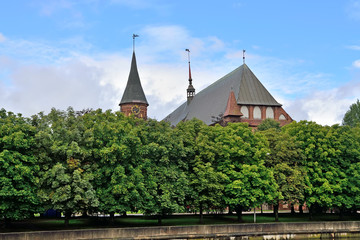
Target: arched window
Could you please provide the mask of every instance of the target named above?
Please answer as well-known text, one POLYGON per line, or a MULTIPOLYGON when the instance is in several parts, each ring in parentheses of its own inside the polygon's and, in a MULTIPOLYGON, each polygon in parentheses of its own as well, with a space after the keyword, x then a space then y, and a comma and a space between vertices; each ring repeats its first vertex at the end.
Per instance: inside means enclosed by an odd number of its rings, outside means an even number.
POLYGON ((241 110, 242 115, 243 113, 243 118, 249 118, 249 111, 247 106, 242 106, 240 112, 241 110))
POLYGON ((286 118, 282 113, 279 118, 279 120, 286 120, 286 118))
POLYGON ((274 119, 274 112, 272 107, 267 107, 266 112, 266 118, 274 119))
POLYGON ((255 108, 254 106, 253 115, 254 119, 261 119, 261 111, 260 107, 256 106, 255 108))

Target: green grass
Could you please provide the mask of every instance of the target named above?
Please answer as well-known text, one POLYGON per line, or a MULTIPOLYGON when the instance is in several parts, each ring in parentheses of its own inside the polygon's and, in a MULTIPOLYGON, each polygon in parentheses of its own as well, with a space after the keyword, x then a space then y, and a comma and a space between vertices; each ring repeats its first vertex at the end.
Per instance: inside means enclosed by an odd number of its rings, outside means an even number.
MULTIPOLYGON (((73 229, 107 228, 108 227, 138 227, 159 226, 157 218, 154 216, 128 216, 124 217, 116 217, 113 223, 110 223, 110 219, 101 217, 73 218, 70 221, 69 226, 65 229, 63 217, 59 219, 53 218, 44 218, 36 217, 20 221, 15 221, 11 223, 10 227, 6 228, 2 225, 0 228, 0 232, 31 231, 58 230, 73 229)), ((174 215, 164 217, 161 226, 172 226, 195 225, 199 224, 199 215, 174 215)), ((238 224, 236 215, 204 215, 204 220, 203 224, 238 224)), ((309 222, 309 214, 298 214, 292 215, 288 213, 281 213, 279 216, 279 222, 309 222)), ((318 214, 313 216, 313 221, 339 221, 339 215, 335 214, 318 214)), ((274 216, 270 213, 265 213, 256 215, 257 223, 267 223, 274 222, 274 216)), ((356 214, 354 215, 347 215, 343 216, 342 221, 360 221, 360 214, 356 214)), ((243 223, 253 223, 253 214, 243 214, 243 223)))

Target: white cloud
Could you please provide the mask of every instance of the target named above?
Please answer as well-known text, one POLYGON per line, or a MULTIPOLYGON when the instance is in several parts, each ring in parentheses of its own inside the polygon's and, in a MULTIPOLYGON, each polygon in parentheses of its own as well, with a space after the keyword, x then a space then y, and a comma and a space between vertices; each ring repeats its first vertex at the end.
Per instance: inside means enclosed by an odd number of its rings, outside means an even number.
POLYGON ((353 50, 360 50, 360 46, 356 45, 351 45, 346 47, 346 48, 353 50))
POLYGON ((337 123, 341 124, 344 115, 349 108, 349 106, 355 102, 358 97, 358 93, 360 92, 360 82, 353 81, 342 86, 328 90, 322 91, 315 91, 303 98, 292 101, 287 104, 287 110, 290 115, 297 121, 302 120, 311 120, 323 125, 332 125, 337 123))
POLYGON ((12 72, 11 76, 11 88, 6 88, 7 96, 3 103, 8 108, 15 112, 20 112, 26 115, 30 115, 42 111, 48 111, 53 107, 62 109, 66 109, 68 106, 72 106, 76 109, 90 108, 106 108, 111 100, 111 93, 115 95, 114 89, 107 86, 109 85, 101 85, 99 81, 104 73, 101 69, 86 65, 84 62, 75 60, 66 62, 59 66, 21 65, 12 72))
POLYGON ((346 8, 346 11, 348 15, 351 19, 358 20, 360 20, 360 1, 356 0, 356 1, 354 0, 352 1, 350 1, 350 2, 346 8))
POLYGON ((356 68, 360 68, 360 59, 355 61, 354 61, 352 65, 352 66, 356 68))
POLYGON ((63 9, 67 9, 68 10, 73 8, 74 4, 74 2, 73 1, 65 0, 51 0, 43 2, 41 1, 39 2, 40 6, 40 13, 46 16, 50 16, 54 14, 56 12, 63 9))
POLYGON ((1 33, 0 34, 0 43, 7 41, 6 40, 5 36, 1 33))

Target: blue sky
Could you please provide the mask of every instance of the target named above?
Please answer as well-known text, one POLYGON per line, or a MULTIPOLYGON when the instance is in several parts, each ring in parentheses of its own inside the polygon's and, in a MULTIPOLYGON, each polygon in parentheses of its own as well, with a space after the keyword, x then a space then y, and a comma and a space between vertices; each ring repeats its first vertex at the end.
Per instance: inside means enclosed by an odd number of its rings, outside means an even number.
POLYGON ((242 64, 242 50, 246 48, 246 63, 269 91, 295 120, 310 120, 329 125, 341 122, 344 114, 360 96, 360 0, 328 1, 304 0, 300 1, 234 0, 181 1, 149 0, 14 0, 1 2, 0 11, 0 107, 29 116, 42 111, 48 112, 53 107, 65 110, 69 105, 78 110, 85 108, 119 110, 118 105, 125 87, 130 67, 133 32, 141 36, 136 41, 136 53, 140 77, 149 103, 148 116, 160 120, 186 100, 187 76, 187 56, 184 49, 189 48, 191 52, 192 75, 194 87, 199 91, 242 64))

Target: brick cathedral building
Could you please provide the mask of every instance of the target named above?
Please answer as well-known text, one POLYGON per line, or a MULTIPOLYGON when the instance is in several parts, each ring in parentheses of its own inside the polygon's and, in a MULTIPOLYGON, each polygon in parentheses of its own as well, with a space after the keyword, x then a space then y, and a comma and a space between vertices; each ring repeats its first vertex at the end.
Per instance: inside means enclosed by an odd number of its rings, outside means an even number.
MULTIPOLYGON (((192 82, 190 63, 189 57, 189 85, 187 89, 187 101, 163 119, 174 126, 181 121, 185 121, 194 118, 200 119, 208 125, 213 125, 220 122, 247 122, 250 127, 256 128, 263 120, 268 118, 273 119, 279 122, 282 127, 293 120, 262 84, 255 75, 245 63, 209 86, 196 94, 192 82)), ((133 52, 130 72, 125 90, 120 103, 120 109, 126 116, 133 115, 142 118, 147 119, 147 108, 149 105, 143 90, 138 72, 136 61, 135 52, 133 52)))
POLYGON ((187 90, 187 101, 181 105, 166 117, 164 120, 170 122, 173 126, 181 121, 185 121, 194 118, 200 119, 208 125, 213 125, 220 122, 247 122, 250 127, 256 128, 263 120, 268 118, 273 119, 279 122, 281 126, 291 123, 292 119, 282 107, 267 90, 245 63, 209 86, 196 94, 192 83, 190 65, 189 60, 189 86, 187 90))

